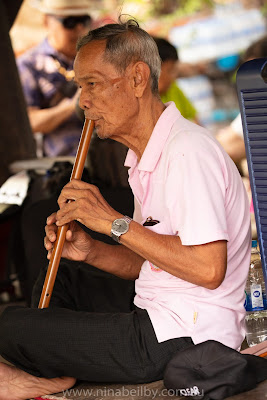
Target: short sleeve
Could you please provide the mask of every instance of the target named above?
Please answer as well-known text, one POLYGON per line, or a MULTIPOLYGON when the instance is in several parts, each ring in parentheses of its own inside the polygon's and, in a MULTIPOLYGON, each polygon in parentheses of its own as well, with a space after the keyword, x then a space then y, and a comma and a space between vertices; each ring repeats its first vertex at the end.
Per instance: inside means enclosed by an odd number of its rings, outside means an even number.
POLYGON ((23 59, 17 61, 17 64, 21 83, 23 90, 25 99, 27 106, 30 106, 41 107, 41 98, 40 91, 33 67, 30 63, 23 59))
POLYGON ((166 187, 166 202, 170 216, 173 231, 177 233, 184 245, 197 245, 219 240, 228 240, 227 225, 225 207, 225 197, 227 188, 224 171, 216 152, 209 152, 202 149, 199 151, 187 151, 175 154, 170 161, 168 177, 166 187))

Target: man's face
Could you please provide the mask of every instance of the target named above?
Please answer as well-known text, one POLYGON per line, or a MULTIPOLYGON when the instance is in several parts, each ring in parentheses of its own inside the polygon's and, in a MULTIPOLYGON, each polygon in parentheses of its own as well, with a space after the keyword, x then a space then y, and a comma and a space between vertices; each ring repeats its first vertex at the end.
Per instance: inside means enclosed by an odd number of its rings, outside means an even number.
POLYGON ((174 82, 177 77, 177 62, 173 60, 167 60, 162 63, 161 72, 159 80, 159 91, 160 95, 166 93, 172 83, 173 82, 174 82))
POLYGON ((64 27, 63 22, 64 17, 59 17, 47 15, 46 18, 46 26, 48 30, 48 36, 53 46, 59 51, 64 54, 68 57, 73 59, 76 54, 76 45, 78 38, 84 35, 88 32, 89 27, 81 23, 76 24, 73 28, 69 29, 64 27))
POLYGON ((137 104, 132 85, 131 73, 132 69, 130 65, 123 73, 118 71, 113 65, 104 60, 105 41, 93 41, 82 47, 78 53, 74 63, 75 79, 81 88, 80 103, 80 107, 85 110, 85 117, 94 120, 96 132, 100 138, 111 138, 120 141, 119 137, 124 135, 129 132, 132 123, 137 112, 137 104))

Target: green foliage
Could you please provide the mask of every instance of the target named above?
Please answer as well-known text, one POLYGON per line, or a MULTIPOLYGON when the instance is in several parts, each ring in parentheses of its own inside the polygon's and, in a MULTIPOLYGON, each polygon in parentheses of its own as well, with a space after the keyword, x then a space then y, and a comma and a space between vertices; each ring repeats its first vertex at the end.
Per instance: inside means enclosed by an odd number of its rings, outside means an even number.
POLYGON ((214 3, 210 0, 183 0, 180 2, 179 11, 180 15, 186 16, 194 14, 205 9, 212 8, 214 3))
POLYGON ((267 17, 267 3, 266 3, 262 6, 261 11, 263 15, 263 16, 267 17))
POLYGON ((155 0, 151 2, 151 16, 156 15, 167 15, 168 13, 174 15, 174 14, 179 17, 188 16, 193 14, 197 12, 213 8, 214 2, 211 0, 155 0))

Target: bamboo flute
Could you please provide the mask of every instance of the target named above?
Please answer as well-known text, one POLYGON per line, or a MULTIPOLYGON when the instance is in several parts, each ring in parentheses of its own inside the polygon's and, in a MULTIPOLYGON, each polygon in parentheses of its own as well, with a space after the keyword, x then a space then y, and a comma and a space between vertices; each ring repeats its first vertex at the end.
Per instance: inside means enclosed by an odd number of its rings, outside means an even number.
MULTIPOLYGON (((56 277, 61 256, 65 240, 67 229, 68 231, 68 224, 58 227, 57 237, 52 253, 45 279, 39 303, 38 308, 48 308, 50 301, 56 277)), ((75 179, 81 179, 87 155, 92 134, 94 126, 94 121, 86 119, 85 120, 80 140, 77 152, 75 159, 70 180, 75 179)))

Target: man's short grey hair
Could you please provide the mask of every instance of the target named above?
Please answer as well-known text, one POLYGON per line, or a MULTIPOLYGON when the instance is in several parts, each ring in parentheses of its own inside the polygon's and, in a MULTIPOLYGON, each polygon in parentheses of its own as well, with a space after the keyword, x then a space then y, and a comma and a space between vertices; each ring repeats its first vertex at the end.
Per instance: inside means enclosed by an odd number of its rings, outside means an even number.
POLYGON ((90 31, 77 42, 77 51, 90 42, 98 40, 106 40, 105 59, 109 63, 113 64, 118 71, 124 72, 129 65, 136 62, 141 61, 145 63, 149 66, 151 75, 151 90, 153 94, 158 94, 158 84, 161 68, 161 60, 159 55, 157 46, 154 40, 146 31, 139 27, 138 21, 131 19, 123 23, 119 17, 119 23, 108 24, 96 29, 90 31))

